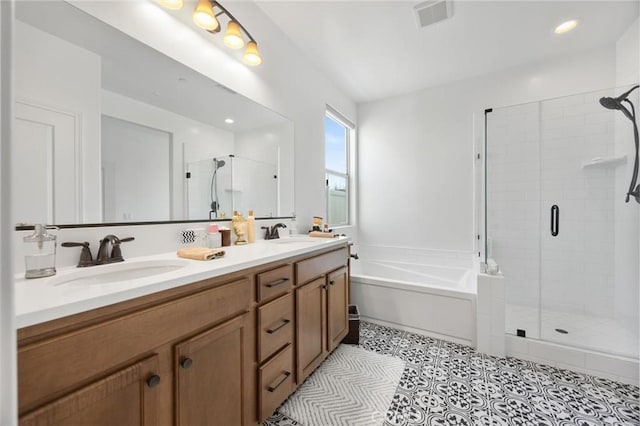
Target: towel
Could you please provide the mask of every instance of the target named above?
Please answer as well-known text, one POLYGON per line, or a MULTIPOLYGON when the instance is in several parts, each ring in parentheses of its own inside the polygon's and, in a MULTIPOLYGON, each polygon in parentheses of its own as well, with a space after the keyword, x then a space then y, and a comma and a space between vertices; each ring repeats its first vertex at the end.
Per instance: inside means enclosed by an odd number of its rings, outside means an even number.
POLYGON ((225 251, 223 250, 204 247, 188 247, 186 248, 180 249, 176 252, 179 257, 197 260, 210 260, 223 257, 225 256, 225 251))
POLYGON ((331 233, 315 231, 308 232, 310 237, 317 237, 332 238, 336 235, 332 233, 331 233))

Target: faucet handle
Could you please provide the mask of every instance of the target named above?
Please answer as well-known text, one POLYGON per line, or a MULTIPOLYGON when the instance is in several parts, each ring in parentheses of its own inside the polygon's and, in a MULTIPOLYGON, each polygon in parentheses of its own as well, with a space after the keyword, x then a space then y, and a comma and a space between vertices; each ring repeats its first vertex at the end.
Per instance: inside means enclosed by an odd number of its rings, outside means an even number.
POLYGON ((63 242, 61 247, 82 247, 82 249, 77 267, 84 267, 91 266, 95 264, 93 260, 91 252, 89 246, 89 242, 77 243, 79 242, 63 242))
POLYGON ((121 250, 120 245, 121 244, 119 243, 132 241, 136 238, 132 237, 128 237, 126 238, 118 239, 118 241, 113 243, 112 250, 110 260, 110 262, 117 262, 124 261, 121 250))

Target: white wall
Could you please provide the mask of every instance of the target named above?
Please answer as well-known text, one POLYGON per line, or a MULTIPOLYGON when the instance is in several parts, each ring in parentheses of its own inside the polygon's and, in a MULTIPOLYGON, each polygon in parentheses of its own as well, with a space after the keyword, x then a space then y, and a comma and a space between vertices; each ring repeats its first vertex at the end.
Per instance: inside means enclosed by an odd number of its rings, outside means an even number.
POLYGON ((1 184, 0 189, 0 424, 5 425, 17 424, 16 334, 14 327, 14 317, 13 260, 14 242, 13 219, 11 215, 11 200, 10 177, 11 160, 10 162, 14 97, 13 91, 12 48, 14 5, 13 1, 1 1, 0 6, 0 179, 1 184))
MULTIPOLYGON (((637 265, 640 258, 640 206, 632 198, 629 203, 624 203, 624 196, 629 188, 629 182, 631 177, 635 152, 632 129, 632 123, 621 113, 615 111, 615 155, 627 155, 627 164, 615 169, 614 201, 615 245, 614 268, 615 272, 614 289, 614 311, 619 318, 637 324, 638 318, 640 272, 637 265)), ((616 86, 621 87, 636 84, 640 81, 638 75, 640 71, 640 29, 639 20, 637 20, 629 27, 616 43, 616 86)), ((631 97, 637 112, 640 108, 638 92, 637 89, 631 97)))
POLYGON ((299 229, 305 229, 311 226, 311 220, 314 215, 324 216, 325 208, 324 189, 324 117, 326 105, 331 105, 352 121, 356 121, 356 105, 310 63, 303 52, 252 2, 233 2, 229 6, 230 11, 249 29, 258 42, 264 60, 261 66, 253 68, 247 67, 229 54, 227 49, 219 48, 206 38, 204 32, 191 25, 187 26, 177 21, 153 2, 142 1, 122 2, 86 2, 72 0, 72 4, 220 83, 292 120, 295 126, 295 202, 299 229))
MULTIPOLYGON (((100 222, 102 213, 100 192, 100 108, 101 62, 100 57, 89 51, 85 50, 24 23, 16 20, 15 51, 15 92, 16 98, 47 107, 51 107, 77 115, 81 118, 81 151, 82 159, 80 204, 82 208, 81 222, 86 223, 100 222)), ((74 161, 73 157, 62 161, 74 161)))
POLYGON ((474 208, 474 149, 480 149, 482 142, 482 118, 484 109, 567 95, 613 86, 615 82, 615 46, 607 46, 573 55, 486 75, 379 101, 358 105, 359 135, 359 240, 361 244, 372 245, 417 247, 469 252, 475 251, 474 208), (393 217, 401 218, 402 225, 394 226, 393 217))

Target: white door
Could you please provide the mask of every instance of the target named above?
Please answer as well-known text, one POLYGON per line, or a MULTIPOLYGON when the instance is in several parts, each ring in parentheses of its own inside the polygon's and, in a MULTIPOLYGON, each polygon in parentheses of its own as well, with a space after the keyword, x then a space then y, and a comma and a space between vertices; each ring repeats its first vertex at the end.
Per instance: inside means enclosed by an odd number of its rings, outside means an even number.
POLYGON ((12 148, 12 201, 13 216, 16 223, 26 223, 67 224, 80 222, 78 197, 79 185, 77 179, 77 144, 76 117, 71 114, 22 102, 16 102, 14 138, 12 148))

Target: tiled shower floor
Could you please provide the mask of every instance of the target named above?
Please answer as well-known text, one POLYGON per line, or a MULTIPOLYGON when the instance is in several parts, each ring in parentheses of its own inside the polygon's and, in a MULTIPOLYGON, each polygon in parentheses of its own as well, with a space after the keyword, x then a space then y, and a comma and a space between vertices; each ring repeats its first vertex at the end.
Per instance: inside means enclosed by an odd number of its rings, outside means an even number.
POLYGON ((584 315, 546 310, 542 311, 541 323, 539 323, 538 309, 530 307, 512 304, 505 304, 505 316, 506 332, 515 335, 517 327, 527 330, 527 337, 540 338, 539 328, 542 327, 542 338, 547 341, 609 353, 613 351, 616 355, 637 358, 639 351, 638 321, 623 321, 591 315, 584 315), (555 331, 556 328, 565 329, 569 334, 562 334, 555 331))
MULTIPOLYGON (((639 387, 632 386, 514 358, 498 358, 476 353, 472 348, 369 323, 362 322, 360 347, 374 352, 393 355, 406 361, 406 367, 386 417, 385 425, 532 425, 562 425, 583 426, 620 425, 631 426, 640 424, 639 387)), ((300 425, 277 412, 265 422, 265 426, 300 425)))

